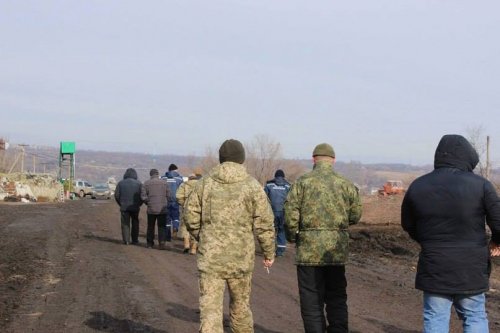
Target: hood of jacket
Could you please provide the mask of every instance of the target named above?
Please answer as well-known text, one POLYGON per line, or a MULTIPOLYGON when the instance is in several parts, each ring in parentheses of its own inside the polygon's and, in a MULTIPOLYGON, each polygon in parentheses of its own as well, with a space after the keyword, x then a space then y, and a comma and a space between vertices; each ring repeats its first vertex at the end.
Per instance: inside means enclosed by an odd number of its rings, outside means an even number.
POLYGON ((436 149, 434 161, 434 169, 449 167, 471 172, 475 168, 479 161, 478 154, 471 144, 462 135, 444 135, 441 139, 436 149))
POLYGON ((240 182, 244 180, 249 176, 244 165, 238 163, 232 162, 225 162, 215 167, 209 172, 208 176, 213 179, 217 182, 227 184, 235 183, 240 182))
POLYGON ((132 168, 128 168, 125 172, 123 178, 124 179, 131 178, 137 180, 138 177, 137 174, 136 170, 132 168))
POLYGON ((289 184, 287 180, 283 177, 275 177, 274 179, 268 182, 269 183, 275 183, 277 185, 284 185, 289 184))
POLYGON ((165 173, 165 177, 170 178, 180 177, 180 175, 177 171, 171 170, 173 171, 169 171, 165 173))

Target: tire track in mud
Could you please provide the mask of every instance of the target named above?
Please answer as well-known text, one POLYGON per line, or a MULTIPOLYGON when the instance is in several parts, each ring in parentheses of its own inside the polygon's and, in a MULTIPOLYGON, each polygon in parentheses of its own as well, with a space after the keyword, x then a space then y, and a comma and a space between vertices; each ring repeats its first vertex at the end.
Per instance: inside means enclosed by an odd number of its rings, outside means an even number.
POLYGON ((171 249, 160 251, 156 249, 135 248, 140 251, 133 251, 130 255, 131 262, 141 271, 143 276, 146 276, 157 297, 163 301, 161 315, 168 324, 168 332, 196 332, 199 326, 198 297, 198 291, 196 262, 195 257, 183 254, 179 246, 180 242, 174 239, 171 249))
MULTIPOLYGON (((152 250, 144 248, 146 223, 145 208, 141 209, 140 240, 143 246, 126 246, 122 244, 118 208, 114 202, 85 200, 61 204, 0 206, 0 231, 9 235, 0 246, 0 280, 7 283, 1 288, 8 292, 0 297, 11 312, 3 312, 1 318, 11 318, 0 324, 0 331, 10 333, 41 332, 124 332, 179 333, 196 332, 199 326, 198 297, 198 280, 195 257, 182 254, 182 241, 174 239, 172 249, 165 251, 152 250)), ((421 330, 421 292, 414 289, 415 246, 402 236, 398 227, 393 225, 371 226, 365 223, 354 227, 350 260, 347 266, 349 315, 351 332, 415 333, 421 330), (390 251, 399 247, 411 250, 408 254, 390 251)), ((303 332, 299 305, 293 245, 289 245, 285 258, 277 258, 268 275, 262 265, 261 253, 257 252, 251 299, 256 333, 303 332)), ((491 280, 492 290, 488 295, 488 308, 491 332, 500 332, 499 265, 495 262, 491 280)), ((456 316, 452 315, 452 333, 461 332, 456 316)), ((226 292, 224 309, 227 333, 228 296, 226 292)))
MULTIPOLYGON (((9 233, 7 253, 13 250, 9 255, 19 262, 21 270, 30 272, 26 281, 26 285, 17 296, 16 301, 18 305, 16 312, 12 318, 14 323, 19 322, 21 323, 19 332, 26 332, 25 327, 29 324, 39 321, 43 314, 43 304, 46 298, 53 295, 52 289, 60 280, 57 273, 61 266, 60 261, 63 255, 49 249, 56 243, 52 239, 60 240, 58 248, 66 249, 68 243, 64 241, 59 222, 66 216, 68 206, 57 204, 43 204, 41 205, 22 205, 2 207, 7 210, 6 214, 9 218, 9 226, 15 227, 9 233), (20 227, 19 232, 13 231, 20 227), (32 257, 36 259, 29 262, 32 257), (22 243, 17 245, 18 240, 22 243)), ((2 250, 2 255, 6 254, 2 250)))
POLYGON ((126 257, 121 254, 122 248, 117 240, 105 236, 94 236, 109 229, 107 216, 100 218, 101 210, 94 211, 91 206, 84 214, 66 215, 66 220, 58 222, 47 243, 47 252, 50 265, 46 275, 46 285, 34 287, 42 292, 39 298, 32 294, 26 306, 27 313, 39 314, 31 320, 18 321, 9 327, 9 332, 93 332, 97 331, 120 332, 168 332, 155 328, 163 325, 157 318, 162 318, 159 305, 155 306, 155 294, 144 285, 144 281, 127 262, 126 257))
POLYGON ((263 332, 282 332, 286 331, 292 333, 299 332, 303 332, 298 293, 298 287, 296 277, 296 271, 293 259, 296 252, 287 250, 284 257, 277 257, 269 273, 264 269, 261 256, 256 256, 253 279, 251 302, 254 318, 255 325, 261 328, 263 332))

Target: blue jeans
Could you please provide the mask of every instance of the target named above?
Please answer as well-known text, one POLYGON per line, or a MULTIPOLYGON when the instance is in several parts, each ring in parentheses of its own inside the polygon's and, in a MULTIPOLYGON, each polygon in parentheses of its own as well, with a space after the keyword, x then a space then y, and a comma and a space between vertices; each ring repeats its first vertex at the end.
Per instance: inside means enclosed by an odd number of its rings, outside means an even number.
POLYGON ((274 214, 275 218, 274 220, 274 224, 276 236, 276 256, 280 256, 284 255, 286 248, 287 243, 285 234, 284 223, 284 214, 281 210, 281 212, 275 211, 274 214))
POLYGON ((424 292, 423 298, 424 304, 423 317, 424 315, 424 333, 438 333, 449 332, 449 326, 451 306, 453 304, 458 317, 463 321, 463 333, 489 333, 487 316, 485 308, 485 293, 473 295, 447 295, 424 292))
POLYGON ((167 206, 168 210, 167 229, 168 230, 170 226, 171 228, 172 226, 173 230, 177 232, 179 228, 180 220, 180 213, 179 204, 176 202, 169 202, 167 206))

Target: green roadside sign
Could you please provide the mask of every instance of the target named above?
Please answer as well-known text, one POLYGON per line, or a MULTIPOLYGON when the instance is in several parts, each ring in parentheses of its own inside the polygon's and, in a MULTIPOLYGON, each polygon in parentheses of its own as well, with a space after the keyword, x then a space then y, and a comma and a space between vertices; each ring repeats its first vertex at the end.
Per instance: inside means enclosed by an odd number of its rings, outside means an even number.
POLYGON ((60 142, 60 153, 63 154, 74 154, 76 150, 76 146, 75 142, 60 142))

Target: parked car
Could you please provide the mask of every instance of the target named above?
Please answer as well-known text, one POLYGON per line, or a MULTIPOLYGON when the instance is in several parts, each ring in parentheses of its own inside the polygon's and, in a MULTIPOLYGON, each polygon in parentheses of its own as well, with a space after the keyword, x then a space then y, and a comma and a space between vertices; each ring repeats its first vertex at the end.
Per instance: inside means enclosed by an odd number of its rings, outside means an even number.
POLYGON ((73 188, 71 192, 76 193, 74 194, 80 197, 80 198, 84 198, 85 196, 93 194, 92 193, 92 185, 88 182, 84 180, 75 180, 73 183, 73 188))
POLYGON ((111 197, 111 191, 107 183, 98 183, 93 186, 93 190, 91 195, 92 199, 110 199, 111 197))

